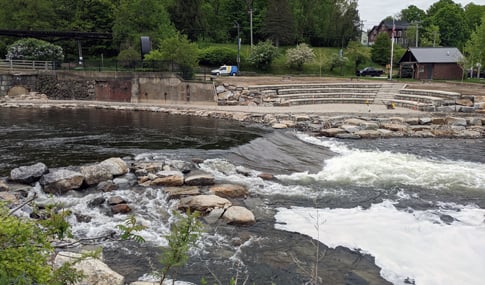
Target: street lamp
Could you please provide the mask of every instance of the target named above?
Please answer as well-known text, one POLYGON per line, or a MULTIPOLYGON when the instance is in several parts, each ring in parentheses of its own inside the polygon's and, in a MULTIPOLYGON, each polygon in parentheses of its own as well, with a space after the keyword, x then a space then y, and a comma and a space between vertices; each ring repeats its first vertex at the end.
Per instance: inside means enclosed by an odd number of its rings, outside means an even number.
POLYGON ((240 32, 240 26, 238 22, 236 21, 234 21, 234 23, 237 28, 237 63, 238 73, 240 70, 240 49, 241 45, 240 32))

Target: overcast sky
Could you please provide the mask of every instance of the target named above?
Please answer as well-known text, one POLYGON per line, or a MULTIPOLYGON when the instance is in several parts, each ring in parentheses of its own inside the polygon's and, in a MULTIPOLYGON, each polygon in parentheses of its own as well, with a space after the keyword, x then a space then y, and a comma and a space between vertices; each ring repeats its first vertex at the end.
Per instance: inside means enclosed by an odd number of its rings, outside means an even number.
MULTIPOLYGON (((439 1, 437 0, 424 0, 414 1, 392 0, 358 0, 358 8, 360 16, 360 19, 364 21, 365 29, 369 29, 378 24, 385 18, 388 16, 397 16, 401 10, 406 8, 410 5, 414 5, 425 11, 434 3, 439 1)), ((469 3, 474 3, 478 5, 485 5, 485 0, 454 0, 455 3, 463 4, 461 5, 464 6, 469 3)))

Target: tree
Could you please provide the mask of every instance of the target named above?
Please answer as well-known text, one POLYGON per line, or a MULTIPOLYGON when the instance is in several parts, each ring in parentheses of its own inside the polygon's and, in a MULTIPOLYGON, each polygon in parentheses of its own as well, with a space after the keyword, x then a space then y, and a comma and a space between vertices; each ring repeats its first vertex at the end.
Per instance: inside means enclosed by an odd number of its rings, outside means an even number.
POLYGON ((145 56, 145 60, 165 60, 170 61, 172 66, 172 71, 175 64, 177 64, 181 70, 184 78, 191 78, 193 74, 193 69, 198 66, 198 48, 196 44, 190 42, 186 36, 176 32, 175 36, 161 40, 160 44, 158 49, 153 51, 145 56))
POLYGON ((431 19, 433 24, 439 27, 441 38, 442 44, 445 46, 457 47, 462 48, 468 36, 467 24, 464 16, 464 12, 460 5, 451 4, 444 6, 435 12, 431 19))
POLYGON ((351 59, 354 64, 354 70, 358 70, 360 64, 361 64, 369 60, 370 60, 371 56, 370 49, 361 45, 359 42, 355 41, 351 41, 348 45, 346 51, 347 56, 351 59))
POLYGON ((477 5, 473 3, 470 3, 465 6, 464 13, 468 26, 469 31, 473 31, 479 26, 483 23, 482 18, 484 14, 485 16, 485 5, 477 5))
POLYGON ((440 46, 441 42, 440 31, 438 26, 434 25, 430 25, 430 26, 425 27, 423 31, 420 34, 420 39, 419 37, 421 47, 436 47, 440 46))
POLYGON ((426 13, 425 11, 420 9, 416 6, 414 5, 410 5, 405 9, 401 10, 399 18, 401 20, 409 22, 409 23, 422 21, 426 17, 426 13))
POLYGON ((387 33, 380 33, 377 37, 375 42, 371 49, 371 60, 380 65, 385 65, 389 63, 390 63, 391 47, 391 40, 388 35, 387 33))
POLYGON ((169 6, 170 17, 175 26, 180 33, 186 34, 189 40, 194 41, 198 39, 204 29, 203 23, 202 12, 202 0, 185 0, 183 1, 173 1, 171 6, 169 6))
POLYGON ((264 42, 260 42, 256 45, 254 47, 248 59, 249 63, 260 69, 265 70, 269 68, 273 60, 278 54, 278 50, 269 40, 264 42))
POLYGON ((173 225, 172 223, 170 234, 166 236, 168 243, 168 247, 163 249, 162 250, 162 255, 159 262, 163 265, 162 269, 158 272, 161 277, 160 283, 158 284, 162 285, 164 281, 170 272, 173 271, 172 277, 175 283, 178 269, 188 261, 190 248, 194 246, 201 234, 202 230, 202 225, 198 218, 200 214, 197 211, 192 213, 187 211, 185 217, 174 211, 174 215, 177 220, 173 225))
POLYGON ((68 231, 65 220, 66 212, 50 212, 48 220, 44 220, 42 223, 12 215, 4 203, 0 203, 0 284, 53 284, 57 285, 66 284, 73 284, 77 282, 82 278, 82 273, 71 267, 74 264, 66 264, 66 266, 54 269, 49 262, 51 257, 54 253, 54 248, 49 241, 56 237, 62 239, 68 231))
POLYGON ((314 52, 313 51, 307 44, 303 43, 298 45, 294 48, 291 48, 286 51, 287 59, 287 63, 290 67, 294 67, 298 70, 302 70, 303 66, 304 63, 307 62, 312 61, 315 56, 314 52))
POLYGON ((269 0, 268 7, 265 24, 263 29, 267 35, 274 43, 277 47, 281 44, 292 44, 295 40, 295 28, 293 18, 288 4, 288 0, 269 0))
POLYGON ((36 30, 52 30, 57 28, 55 21, 56 17, 54 11, 53 1, 20 1, 0 0, 0 26, 4 29, 36 30))
POLYGON ((173 36, 175 34, 175 30, 170 21, 169 16, 165 8, 161 2, 156 0, 119 0, 119 4, 115 10, 115 16, 113 28, 113 42, 122 49, 139 46, 139 41, 141 36, 149 36, 153 43, 159 42, 159 40, 173 36))
POLYGON ((465 46, 465 52, 469 61, 473 65, 480 64, 481 66, 485 66, 485 14, 481 20, 481 25, 476 28, 467 42, 465 46))

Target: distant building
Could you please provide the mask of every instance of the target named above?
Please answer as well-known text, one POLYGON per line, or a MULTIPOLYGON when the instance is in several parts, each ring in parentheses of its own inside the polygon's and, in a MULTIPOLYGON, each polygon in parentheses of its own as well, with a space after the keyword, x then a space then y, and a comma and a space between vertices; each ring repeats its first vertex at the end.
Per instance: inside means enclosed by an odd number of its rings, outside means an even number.
POLYGON ((373 45, 377 37, 381 33, 387 33, 390 39, 391 37, 392 39, 393 24, 395 33, 394 38, 395 43, 400 45, 404 47, 408 47, 408 41, 405 35, 405 31, 407 30, 410 25, 407 21, 400 21, 384 20, 386 21, 381 21, 379 25, 374 26, 368 33, 368 41, 369 45, 373 45))
POLYGON ((368 40, 368 36, 367 32, 363 31, 362 30, 361 35, 360 41, 362 45, 367 46, 369 45, 368 40))
POLYGON ((412 68, 412 77, 419 80, 429 80, 433 79, 448 80, 457 80, 462 79, 463 71, 459 64, 463 57, 462 53, 456 48, 450 48, 440 47, 438 48, 409 48, 401 58, 398 63, 399 63, 401 72, 405 69, 412 68))

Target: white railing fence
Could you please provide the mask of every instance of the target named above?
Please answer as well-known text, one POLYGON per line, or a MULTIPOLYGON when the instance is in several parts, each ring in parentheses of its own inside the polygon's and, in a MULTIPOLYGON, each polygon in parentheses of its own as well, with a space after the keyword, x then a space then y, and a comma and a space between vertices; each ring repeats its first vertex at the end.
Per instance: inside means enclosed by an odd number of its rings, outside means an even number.
POLYGON ((16 60, 0 59, 0 69, 7 69, 12 71, 17 70, 54 70, 54 62, 52 61, 47 61, 25 60, 16 60))

